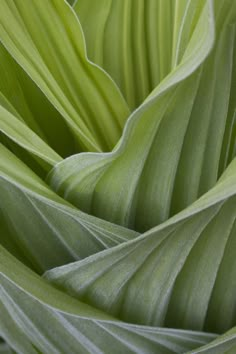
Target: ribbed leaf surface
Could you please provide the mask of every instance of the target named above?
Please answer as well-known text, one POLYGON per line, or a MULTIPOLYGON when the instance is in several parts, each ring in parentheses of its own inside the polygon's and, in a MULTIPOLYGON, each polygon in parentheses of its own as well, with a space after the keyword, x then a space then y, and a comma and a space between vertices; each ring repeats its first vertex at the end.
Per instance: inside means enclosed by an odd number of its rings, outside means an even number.
POLYGON ((135 239, 124 244, 90 257, 82 261, 66 265, 46 273, 46 277, 71 294, 119 318, 136 323, 157 326, 164 326, 221 332, 230 328, 236 324, 235 310, 236 274, 236 267, 234 254, 236 238, 236 160, 234 160, 227 170, 222 178, 215 187, 187 209, 166 222, 135 239))
POLYGON ((83 213, 76 209, 52 192, 47 185, 8 150, 0 145, 1 158, 0 163, 0 191, 1 196, 0 203, 0 227, 4 230, 1 234, 1 243, 7 247, 10 251, 19 256, 24 256, 28 262, 41 272, 54 266, 64 264, 74 260, 82 258, 106 248, 111 247, 136 236, 136 232, 124 228, 104 221, 83 213))
POLYGON ((80 24, 71 8, 66 2, 59 0, 44 1, 30 0, 23 1, 17 0, 2 0, 0 4, 0 36, 3 44, 15 59, 26 71, 64 118, 76 136, 80 146, 87 150, 97 151, 110 149, 115 145, 120 136, 123 125, 129 113, 127 105, 113 81, 103 70, 89 62, 87 58, 84 39, 80 24))
POLYGON ((56 290, 19 263, 0 247, 0 272, 1 286, 0 297, 0 313, 5 325, 0 322, 0 333, 10 344, 16 350, 26 354, 37 353, 39 349, 42 353, 110 353, 143 353, 170 354, 179 353, 203 345, 216 337, 215 335, 186 331, 182 331, 130 325, 116 320, 101 312, 83 303, 79 302, 56 290))

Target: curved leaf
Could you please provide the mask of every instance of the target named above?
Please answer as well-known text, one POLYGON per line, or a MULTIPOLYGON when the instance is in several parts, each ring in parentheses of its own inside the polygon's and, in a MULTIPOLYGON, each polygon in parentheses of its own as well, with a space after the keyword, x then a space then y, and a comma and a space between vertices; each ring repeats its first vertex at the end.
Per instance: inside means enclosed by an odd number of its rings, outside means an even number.
POLYGON ((31 354, 39 350, 44 353, 69 353, 115 353, 148 353, 173 354, 196 348, 214 339, 215 335, 196 332, 154 328, 127 324, 116 320, 109 316, 56 290, 34 274, 8 254, 4 249, 0 246, 0 277, 1 281, 0 292, 0 309, 1 313, 0 328, 1 335, 6 339, 15 350, 31 354), (12 326, 9 331, 8 324, 12 326))
POLYGON ((2 45, 0 42, 0 74, 1 78, 0 83, 0 91, 1 95, 0 100, 1 105, 16 117, 22 121, 40 137, 46 142, 60 155, 64 157, 76 152, 77 152, 73 136, 63 119, 39 88, 16 62, 2 45), (63 140, 64 144, 60 144, 63 140), (55 132, 55 125, 56 127, 56 135, 55 132))
POLYGON ((141 231, 146 230, 162 222, 191 203, 207 189, 215 184, 218 177, 218 162, 227 114, 227 104, 231 81, 232 55, 232 43, 234 39, 234 29, 228 31, 228 27, 222 32, 219 44, 205 66, 211 69, 207 78, 204 72, 205 65, 196 71, 199 66, 204 62, 212 47, 214 40, 214 26, 211 2, 207 1, 201 13, 193 34, 180 63, 161 83, 139 109, 134 112, 128 122, 119 145, 111 154, 85 155, 79 155, 71 157, 56 165, 49 177, 52 188, 82 210, 118 224, 141 231), (225 81, 224 96, 215 86, 213 80, 209 80, 213 71, 219 68, 212 65, 212 61, 222 66, 222 60, 228 64, 221 69, 225 81), (206 81, 210 83, 212 89, 216 90, 213 103, 219 102, 221 111, 218 116, 214 109, 209 113, 208 96, 199 89, 200 85, 204 88, 206 81), (209 174, 200 175, 202 163, 207 165, 209 174), (213 116, 215 133, 209 136, 208 131, 213 123, 213 116), (205 112, 199 112, 199 107, 205 103, 207 108, 205 112), (216 144, 214 155, 209 153, 212 149, 212 144, 216 144), (195 149, 195 135, 198 142, 199 148, 195 149), (227 59, 222 59, 223 52, 227 59), (191 183, 186 182, 187 177, 191 183), (193 143, 189 146, 190 139, 193 143), (211 140, 207 145, 206 140, 211 140))
POLYGON ((54 266, 64 264, 87 256, 91 254, 118 244, 139 235, 135 232, 124 228, 98 219, 77 210, 58 196, 37 176, 26 166, 4 147, 0 145, 1 160, 0 161, 0 191, 1 195, 0 204, 0 226, 3 231, 0 238, 0 242, 16 255, 41 272, 54 266))
POLYGON ((80 146, 85 150, 96 151, 111 149, 119 139, 123 125, 129 113, 127 105, 113 81, 103 70, 88 61, 86 54, 85 44, 81 26, 72 9, 65 1, 57 0, 42 2, 35 0, 27 0, 23 2, 19 0, 2 0, 0 4, 0 40, 12 56, 23 68, 44 93, 64 118, 76 136, 80 146))
POLYGON ((223 335, 220 336, 209 344, 193 351, 186 353, 189 354, 205 353, 208 354, 220 354, 225 353, 230 354, 234 354, 234 353, 236 349, 236 327, 234 327, 223 335))
POLYGON ((82 261, 63 266, 47 272, 46 276, 50 281, 71 294, 115 316, 124 320, 147 325, 163 326, 222 332, 232 327, 236 322, 235 312, 236 272, 236 266, 234 253, 236 238, 236 160, 234 160, 216 186, 191 206, 159 226, 152 229, 134 240, 106 251, 101 252, 82 261))
POLYGON ((42 2, 35 0, 1 0, 0 8, 0 236, 0 350, 21 353, 158 353, 162 354, 185 353, 234 353, 236 348, 236 299, 236 158, 236 104, 236 2, 229 0, 183 0, 175 2, 168 0, 102 0, 96 3, 89 0, 53 0, 42 2), (62 161, 61 158, 86 149, 92 152, 79 154, 62 161), (41 179, 54 166, 47 178, 55 192, 41 179), (39 273, 47 271, 43 279, 29 268, 39 273), (130 108, 135 110, 126 122, 130 108), (146 232, 141 235, 130 228, 146 232), (110 153, 91 153, 110 150, 110 153), (208 332, 225 333, 220 336, 208 332), (57 123, 60 132, 56 137, 57 123), (88 46, 88 60, 85 39, 88 46))
POLYGON ((103 0, 96 3, 91 0, 77 0, 73 6, 81 22, 85 35, 89 58, 103 68, 114 78, 132 109, 139 106, 148 95, 176 66, 182 57, 193 32, 196 20, 206 1, 189 1, 155 0, 103 0))
MULTIPOLYGON (((45 162, 51 167, 63 159, 53 150, 36 134, 29 128, 28 128, 26 124, 17 118, 7 110, 0 105, 0 131, 6 135, 11 139, 17 144, 18 144, 29 152, 33 154, 33 156, 39 157, 44 162, 43 166, 45 166, 45 162)), ((0 98, 1 100, 1 93, 0 98)))

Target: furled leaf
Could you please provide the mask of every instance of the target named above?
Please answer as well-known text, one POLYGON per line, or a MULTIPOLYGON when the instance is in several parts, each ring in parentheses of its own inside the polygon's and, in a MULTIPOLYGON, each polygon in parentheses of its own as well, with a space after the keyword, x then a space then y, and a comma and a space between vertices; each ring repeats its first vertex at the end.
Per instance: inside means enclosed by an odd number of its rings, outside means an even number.
POLYGON ((76 297, 119 318, 130 322, 156 326, 163 326, 222 332, 236 324, 235 310, 236 302, 235 296, 236 290, 236 262, 234 254, 236 243, 236 160, 234 160, 216 186, 191 206, 159 226, 150 230, 134 240, 87 258, 87 259, 57 268, 46 273, 47 279, 76 297))
POLYGON ((0 246, 0 311, 1 315, 0 328, 0 333, 18 353, 30 354, 39 352, 46 353, 106 353, 144 353, 167 354, 182 353, 205 344, 214 339, 217 335, 196 332, 156 328, 127 324, 117 320, 89 306, 70 297, 55 289, 22 265, 0 246))
MULTIPOLYGON (((221 32, 217 34, 217 41, 211 56, 205 60, 212 47, 214 39, 214 26, 211 2, 207 2, 199 15, 194 32, 179 64, 160 84, 138 110, 130 117, 118 148, 109 154, 89 155, 79 155, 66 159, 55 167, 50 176, 51 187, 82 210, 108 220, 140 231, 144 231, 164 221, 187 206, 214 185, 217 181, 225 127, 227 121, 228 104, 232 80, 233 52, 235 40, 235 27, 227 25, 235 15, 236 7, 234 2, 224 13, 225 24, 221 32), (217 71, 220 81, 214 80, 217 71)), ((222 19, 220 14, 218 21, 222 19)))
POLYGON ((205 3, 203 0, 192 1, 152 0, 104 0, 97 2, 90 0, 77 0, 73 6, 81 22, 85 35, 89 58, 102 67, 114 78, 132 109, 140 105, 152 90, 175 68, 182 57, 195 28, 195 23, 205 3))
POLYGON ((125 121, 130 112, 127 105, 113 81, 106 73, 87 59, 83 33, 79 22, 71 8, 65 1, 57 0, 46 1, 28 0, 1 0, 0 5, 0 40, 12 56, 23 68, 61 114, 64 118, 76 136, 79 144, 84 150, 98 151, 110 149, 116 144, 120 136, 125 121))
POLYGON ((189 354, 198 353, 235 354, 236 348, 236 104, 236 2, 231 0, 0 0, 0 353, 82 354, 86 353, 189 354))
POLYGON ((113 77, 123 93, 132 110, 143 102, 143 101, 157 84, 168 74, 171 69, 171 47, 173 31, 174 2, 167 0, 163 7, 163 2, 159 1, 148 1, 145 5, 145 1, 125 1, 103 0, 96 3, 92 1, 80 0, 75 3, 74 8, 78 15, 85 33, 86 42, 88 46, 88 54, 89 58, 102 67, 113 77), (161 18, 166 20, 161 23, 161 18), (158 27, 161 28, 158 32, 158 27))
POLYGON ((221 353, 228 354, 234 354, 236 350, 236 327, 234 327, 223 335, 219 336, 216 340, 214 340, 208 345, 202 347, 193 351, 186 353, 189 354, 195 354, 199 353, 212 354, 223 354, 221 353))
POLYGON ((11 139, 17 144, 18 144, 29 152, 33 154, 33 156, 38 157, 44 162, 42 166, 45 166, 45 163, 51 167, 63 159, 53 150, 36 134, 29 128, 28 128, 26 124, 17 118, 2 106, 0 104, 0 131, 11 139))
POLYGON ((64 264, 74 260, 82 258, 106 248, 113 246, 137 236, 136 232, 132 231, 85 214, 76 209, 52 192, 48 186, 25 165, 19 160, 7 149, 0 145, 1 160, 0 161, 0 227, 3 231, 1 233, 0 242, 8 248, 11 252, 27 262, 36 269, 41 272, 54 266, 64 264))
POLYGON ((75 147, 74 138, 63 119, 39 88, 16 62, 6 50, 2 44, 0 44, 0 74, 1 78, 0 83, 0 104, 17 118, 22 121, 40 137, 46 142, 63 157, 70 155, 77 151, 75 147), (55 132, 55 126, 56 128, 56 135, 55 132))

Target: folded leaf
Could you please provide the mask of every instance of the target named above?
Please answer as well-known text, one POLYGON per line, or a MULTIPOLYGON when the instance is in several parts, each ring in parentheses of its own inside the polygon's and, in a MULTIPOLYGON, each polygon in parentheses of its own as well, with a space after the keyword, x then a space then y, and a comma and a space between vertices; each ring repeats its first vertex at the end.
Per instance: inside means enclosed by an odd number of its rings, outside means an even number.
POLYGON ((116 144, 120 136, 125 121, 130 112, 127 105, 113 81, 106 73, 87 59, 83 33, 79 22, 70 6, 65 1, 57 0, 42 2, 35 0, 22 1, 18 0, 2 0, 0 4, 0 40, 13 57, 22 67, 39 87, 63 117, 76 136, 79 144, 83 149, 92 151, 109 150, 116 144))
POLYGON ((236 324, 235 310, 236 302, 235 298, 236 286, 236 262, 234 254, 236 243, 236 160, 234 160, 216 186, 191 206, 159 226, 150 230, 134 240, 106 251, 101 252, 82 261, 63 266, 47 272, 46 278, 69 293, 88 303, 126 321, 148 325, 173 327, 222 332, 236 324))
POLYGON ((206 1, 189 1, 155 0, 103 0, 96 3, 91 0, 77 0, 74 5, 74 9, 77 13, 85 34, 89 58, 103 68, 114 78, 132 109, 138 107, 148 95, 176 66, 181 59, 194 30, 195 22, 206 1))
POLYGON ((1 95, 0 100, 0 104, 20 120, 24 121, 29 128, 31 129, 54 149, 59 154, 64 157, 71 155, 73 153, 77 152, 72 133, 69 130, 61 115, 56 110, 39 88, 24 71, 11 56, 4 47, 0 43, 0 74, 1 78, 0 85, 0 91, 1 95), (55 126, 56 128, 56 135, 55 132, 55 126))
POLYGON ((221 353, 233 354, 236 350, 236 327, 234 327, 223 335, 219 336, 216 340, 212 341, 209 345, 203 346, 203 347, 187 353, 188 354, 206 353, 207 354, 223 354, 221 353))
POLYGON ((196 332, 132 325, 121 322, 89 306, 74 299, 55 289, 17 261, 0 246, 0 314, 0 333, 16 351, 31 354, 39 351, 43 353, 109 353, 146 353, 167 354, 182 353, 208 343, 216 337, 215 335, 196 332))
POLYGON ((235 39, 235 26, 228 26, 228 22, 235 15, 236 7, 232 1, 224 16, 226 23, 218 37, 214 50, 206 61, 214 41, 214 21, 211 4, 207 1, 200 14, 191 38, 181 60, 174 70, 161 82, 140 108, 133 113, 128 122, 118 147, 110 154, 88 155, 78 155, 67 159, 55 166, 49 177, 52 188, 79 208, 99 217, 140 231, 144 231, 164 221, 190 204, 215 184, 218 178, 219 167, 225 128, 227 121, 228 104, 232 82, 233 50, 235 39), (215 77, 216 71, 221 79, 216 82, 215 77))
POLYGON ((0 273, 0 353, 108 353, 153 353, 157 354, 230 353, 236 352, 236 128, 236 2, 229 0, 118 0, 46 0, 0 0, 0 273))
POLYGON ((113 246, 137 236, 136 232, 132 231, 85 214, 77 210, 54 193, 50 189, 46 184, 8 150, 4 146, 0 145, 1 160, 0 161, 0 227, 2 230, 0 241, 5 246, 22 260, 23 259, 34 268, 41 272, 54 266, 64 264, 82 258, 99 251, 113 246))
MULTIPOLYGON (((28 128, 26 124, 12 114, 2 106, 0 104, 0 131, 11 139, 17 144, 18 144, 29 152, 34 156, 38 157, 44 162, 43 167, 46 164, 52 167, 63 159, 52 149, 36 134, 29 128, 28 128)), ((0 98, 1 100, 1 93, 0 98)))
POLYGON ((170 71, 171 65, 171 50, 173 20, 174 13, 173 8, 173 2, 167 0, 164 5, 159 1, 127 1, 123 0, 119 1, 105 0, 95 3, 92 1, 80 0, 75 3, 74 8, 80 20, 83 27, 88 48, 88 54, 89 58, 107 71, 114 79, 120 88, 132 110, 139 105, 166 75, 170 71), (164 17, 165 21, 161 22, 164 17), (160 31, 157 30, 161 27, 160 31))

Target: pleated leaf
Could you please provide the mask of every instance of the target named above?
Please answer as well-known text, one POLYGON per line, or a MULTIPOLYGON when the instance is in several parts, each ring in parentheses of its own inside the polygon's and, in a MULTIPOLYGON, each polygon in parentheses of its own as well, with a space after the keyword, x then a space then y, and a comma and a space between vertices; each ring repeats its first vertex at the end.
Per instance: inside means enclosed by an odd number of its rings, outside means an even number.
POLYGON ((114 78, 132 109, 139 106, 148 95, 176 66, 183 55, 187 45, 193 33, 196 19, 204 5, 205 1, 194 1, 150 0, 104 0, 97 2, 90 0, 77 0, 74 5, 74 9, 78 15, 84 31, 90 59, 102 67, 114 78))
POLYGON ((144 353, 167 354, 182 353, 205 344, 216 338, 216 335, 197 332, 155 328, 128 324, 118 321, 107 315, 58 291, 41 279, 15 259, 0 246, 0 335, 18 352, 29 354, 40 352, 45 353, 105 353, 144 353))
MULTIPOLYGON (((50 102, 49 102, 47 98, 21 67, 11 56, 1 43, 0 46, 0 104, 17 118, 22 121, 42 139, 46 142, 61 156, 65 157, 77 152, 73 135, 69 130, 63 118, 50 102), (55 126, 56 128, 56 135, 55 132, 55 126)), ((10 125, 11 123, 10 118, 8 120, 10 125)))
POLYGON ((229 0, 101 0, 97 2, 89 0, 0 0, 0 287, 0 353, 82 353, 151 353, 155 354, 236 353, 236 262, 235 258, 236 236, 236 2, 229 0))
POLYGON ((167 0, 163 6, 160 1, 127 1, 123 0, 119 1, 105 0, 95 3, 92 1, 80 0, 75 3, 74 8, 81 22, 85 34, 86 42, 88 46, 88 54, 89 58, 105 69, 115 80, 119 86, 132 110, 139 105, 148 95, 157 84, 167 75, 171 68, 171 49, 173 29, 174 4, 167 0), (165 41, 160 37, 165 35, 165 41), (161 17, 165 19, 161 24, 161 17), (161 27, 160 31, 157 30, 161 27))
POLYGON ((231 86, 236 85, 232 76, 232 69, 235 64, 234 52, 235 40, 235 26, 228 23, 235 18, 236 7, 234 2, 225 3, 225 11, 219 14, 218 21, 223 20, 223 26, 221 32, 216 27, 217 39, 214 49, 208 59, 214 40, 214 20, 211 3, 207 1, 201 12, 193 34, 180 63, 157 87, 142 106, 131 115, 119 145, 111 154, 88 155, 76 155, 63 161, 56 166, 50 175, 49 180, 53 189, 81 209, 97 216, 139 231, 144 231, 164 221, 193 202, 215 184, 220 174, 220 162, 226 143, 226 127, 232 123, 233 115, 228 115, 229 103, 235 106, 235 101, 230 100, 231 86))
POLYGON ((219 336, 217 339, 212 341, 209 345, 203 346, 203 347, 187 353, 188 354, 195 354, 199 353, 212 354, 220 354, 224 353, 229 354, 234 354, 236 350, 236 327, 234 327, 223 335, 219 336))
POLYGON ((110 77, 100 68, 88 61, 83 34, 79 21, 69 5, 65 1, 57 0, 46 1, 28 0, 24 1, 18 0, 2 0, 0 4, 0 40, 12 56, 23 68, 61 114, 77 138, 78 145, 85 150, 98 151, 110 149, 116 144, 121 134, 122 128, 129 113, 128 107, 119 90, 110 77))
POLYGON ((236 232, 236 160, 234 160, 216 186, 191 206, 159 226, 152 229, 134 240, 87 258, 87 259, 57 268, 46 273, 47 279, 69 293, 90 304, 126 321, 148 325, 212 331, 220 333, 230 328, 236 324, 235 310, 236 274, 235 252, 236 232))
MULTIPOLYGON (((0 107, 0 132, 1 132, 17 144, 30 153, 37 159, 38 157, 42 162, 42 167, 49 171, 54 165, 62 160, 62 158, 36 134, 23 122, 16 117, 15 115, 11 114, 9 110, 5 109, 1 104, 0 107)), ((11 108, 11 106, 7 108, 11 108)), ((0 97, 1 100, 1 94, 0 97)))
POLYGON ((0 227, 2 230, 0 238, 0 242, 8 248, 11 252, 27 262, 36 269, 41 272, 54 266, 64 264, 74 260, 82 258, 102 250, 113 246, 137 236, 136 232, 117 226, 83 213, 77 210, 54 193, 50 189, 45 183, 7 149, 0 145, 1 160, 0 161, 0 227))

